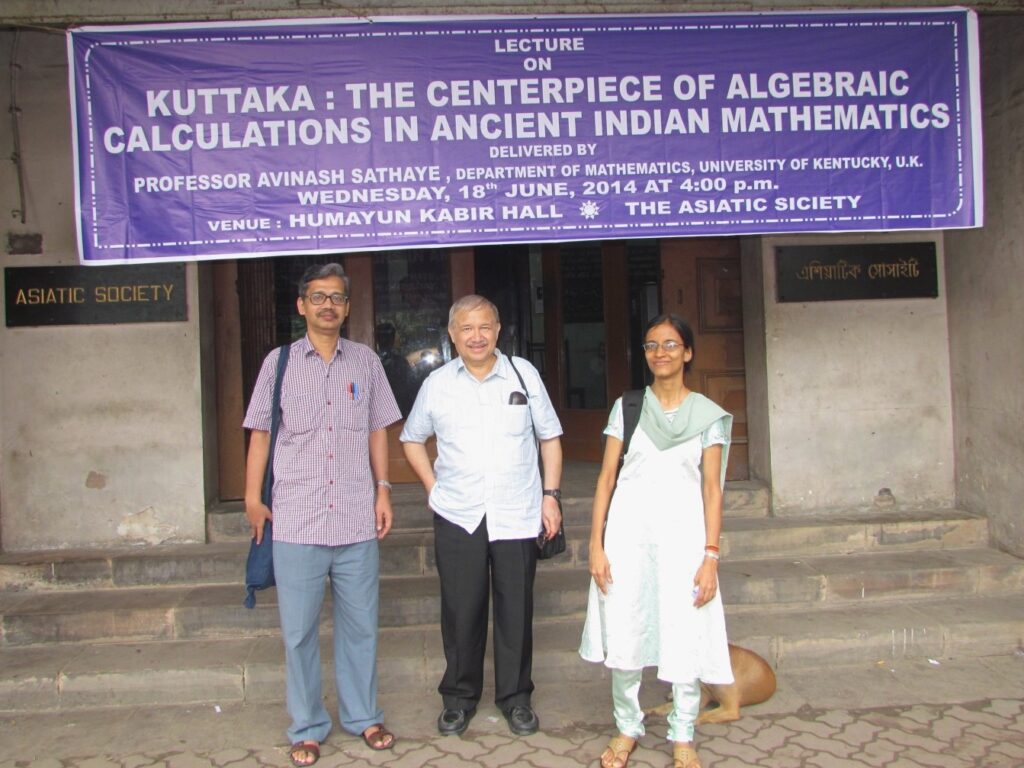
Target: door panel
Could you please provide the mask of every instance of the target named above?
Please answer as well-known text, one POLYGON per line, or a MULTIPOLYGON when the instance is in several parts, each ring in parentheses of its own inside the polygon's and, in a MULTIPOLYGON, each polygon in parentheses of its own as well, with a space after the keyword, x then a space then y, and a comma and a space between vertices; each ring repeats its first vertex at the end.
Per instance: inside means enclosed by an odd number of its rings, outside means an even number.
POLYGON ((589 243, 545 246, 543 253, 545 312, 546 365, 553 388, 550 393, 563 428, 563 452, 566 459, 600 461, 603 448, 602 434, 610 404, 629 384, 629 313, 627 251, 625 243, 589 243))
POLYGON ((219 498, 224 501, 244 498, 245 433, 241 426, 244 415, 244 407, 240 320, 236 261, 216 261, 211 266, 214 283, 214 315, 217 431, 219 485, 219 498))
POLYGON ((734 421, 727 473, 727 480, 749 479, 747 420, 746 415, 745 378, 742 374, 716 373, 703 373, 701 385, 704 394, 734 416, 734 421))
POLYGON ((690 324, 695 334, 695 353, 693 365, 686 378, 688 387, 710 398, 734 415, 733 440, 727 473, 728 480, 740 480, 749 478, 742 310, 738 238, 698 238, 693 239, 664 240, 661 244, 661 261, 663 273, 662 300, 664 311, 677 313, 690 324))

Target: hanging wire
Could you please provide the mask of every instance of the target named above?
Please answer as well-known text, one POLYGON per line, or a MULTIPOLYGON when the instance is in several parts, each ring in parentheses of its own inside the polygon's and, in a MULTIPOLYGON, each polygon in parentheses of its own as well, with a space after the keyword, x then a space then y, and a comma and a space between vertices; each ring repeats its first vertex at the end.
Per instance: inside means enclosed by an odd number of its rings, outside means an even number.
POLYGON ((10 100, 9 111, 11 116, 13 149, 11 159, 16 168, 19 196, 19 208, 18 213, 22 224, 26 224, 26 205, 23 168, 22 163, 20 135, 20 107, 18 107, 17 94, 18 73, 21 65, 17 62, 17 57, 21 31, 15 28, 13 38, 9 67, 10 71, 10 100))
POLYGON ((359 12, 344 4, 335 0, 323 0, 323 5, 330 7, 337 7, 354 17, 360 18, 372 24, 375 21, 365 12, 359 12))

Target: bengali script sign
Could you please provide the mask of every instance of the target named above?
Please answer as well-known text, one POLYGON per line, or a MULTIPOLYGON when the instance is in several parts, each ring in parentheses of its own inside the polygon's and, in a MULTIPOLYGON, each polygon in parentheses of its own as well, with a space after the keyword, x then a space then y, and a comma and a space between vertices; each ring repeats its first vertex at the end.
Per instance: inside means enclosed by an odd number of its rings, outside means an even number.
POLYGON ((336 20, 86 28, 69 31, 80 251, 83 262, 217 258, 463 244, 754 233, 979 227, 982 212, 976 18, 965 9, 939 11, 675 16, 336 20))
POLYGON ((911 298, 936 298, 938 294, 938 269, 935 243, 927 241, 911 242, 781 246, 776 248, 776 276, 778 301, 785 302, 911 298))

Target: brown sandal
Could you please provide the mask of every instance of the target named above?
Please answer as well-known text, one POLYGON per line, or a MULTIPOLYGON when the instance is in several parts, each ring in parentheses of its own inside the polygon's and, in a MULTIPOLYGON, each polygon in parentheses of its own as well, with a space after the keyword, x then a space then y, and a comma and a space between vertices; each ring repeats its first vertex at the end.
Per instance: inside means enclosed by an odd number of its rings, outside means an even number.
POLYGON ((696 750, 692 746, 688 746, 678 743, 674 743, 673 750, 673 768, 703 768, 696 750))
POLYGON ((394 735, 383 726, 384 725, 379 723, 371 726, 362 733, 362 737, 365 743, 371 750, 378 751, 390 750, 394 745, 396 740, 394 735))
POLYGON ((628 764, 630 755, 636 746, 636 740, 624 735, 620 734, 611 739, 600 758, 600 764, 602 768, 625 768, 628 764))
POLYGON ((291 745, 289 756, 292 765, 298 768, 306 768, 315 764, 320 758, 319 744, 315 742, 297 742, 291 745), (299 755, 304 753, 308 757, 312 757, 312 759, 307 761, 299 758, 299 755))

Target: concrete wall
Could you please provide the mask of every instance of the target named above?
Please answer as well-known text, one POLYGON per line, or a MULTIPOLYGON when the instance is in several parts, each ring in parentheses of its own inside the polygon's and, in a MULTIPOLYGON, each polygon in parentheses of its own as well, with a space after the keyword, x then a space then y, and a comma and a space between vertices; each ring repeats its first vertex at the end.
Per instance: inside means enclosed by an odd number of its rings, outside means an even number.
POLYGON ((1024 36, 1024 17, 984 18, 981 29, 984 116, 986 221, 983 229, 947 233, 947 273, 956 455, 956 492, 959 505, 988 515, 994 543, 1018 556, 1024 555, 1024 322, 1024 70, 1020 49, 1024 36))
MULTIPOLYGON (((764 10, 843 10, 851 8, 947 7, 955 4, 945 0, 909 0, 904 2, 871 0, 774 0, 770 3, 728 0, 680 0, 670 3, 659 0, 607 0, 598 4, 590 0, 522 0, 500 4, 492 0, 460 0, 438 3, 421 0, 365 0, 357 5, 347 4, 339 0, 161 0, 3 0, 0 4, 0 20, 28 23, 112 23, 146 21, 237 20, 260 18, 282 18, 367 15, 380 16, 447 14, 595 14, 746 12, 764 10)), ((1019 12, 1022 0, 984 0, 960 5, 990 12, 1019 12)))
MULTIPOLYGON (((191 264, 187 272, 189 317, 186 323, 0 328, 0 528, 5 551, 174 540, 203 540, 205 533, 197 268, 191 264)), ((4 158, 0 166, 0 208, 4 213, 3 248, 9 232, 42 234, 42 255, 2 255, 3 266, 44 266, 76 264, 67 70, 63 35, 22 31, 18 43, 16 89, 26 203, 25 224, 21 223, 16 166, 8 161, 14 141, 6 107, 10 98, 10 78, 0 77, 0 103, 5 105, 0 135, 4 158)), ((15 34, 0 31, 0 61, 9 62, 15 34)))
MULTIPOLYGON (((889 488, 898 504, 909 506, 929 504, 950 505, 954 499, 952 424, 945 290, 941 276, 942 254, 939 242, 939 299, 840 301, 783 304, 776 301, 774 246, 786 244, 847 243, 941 239, 938 233, 895 233, 886 235, 815 235, 762 238, 760 256, 762 292, 764 307, 763 333, 765 378, 773 508, 776 514, 819 509, 872 505, 880 489, 889 488)), ((760 338, 751 338, 748 347, 762 343, 760 338)), ((746 331, 757 336, 757 328, 749 324, 746 331)))
MULTIPOLYGON (((982 70, 985 77, 987 220, 985 229, 947 234, 948 319, 945 284, 938 300, 776 304, 772 248, 780 242, 813 242, 811 236, 745 240, 743 256, 752 473, 772 483, 776 512, 869 504, 881 487, 890 487, 900 503, 951 503, 990 513, 997 543, 1024 555, 1024 534, 1019 507, 1024 446, 1018 432, 1024 413, 1020 336, 1024 303, 1015 283, 1022 267, 1024 191, 1024 74, 1013 49, 1024 36, 1020 16, 982 18, 982 70)), ((209 419, 210 368, 199 363, 209 352, 209 336, 200 332, 198 302, 214 300, 198 282, 204 270, 189 266, 189 319, 185 323, 16 329, 0 328, 0 547, 10 550, 167 540, 201 540, 215 472, 209 419)), ((67 76, 63 35, 22 31, 16 78, 28 220, 21 224, 16 169, 7 159, 14 142, 9 118, 0 119, 0 206, 6 225, 0 233, 42 233, 43 255, 1 256, 4 266, 74 264, 75 260, 67 76)), ((321 4, 237 3, 228 11, 221 0, 190 0, 172 5, 145 1, 103 3, 104 22, 324 14, 321 4)), ((7 0, 0 11, 0 22, 50 23, 100 21, 95 2, 68 0, 40 5, 30 0, 7 0)), ((0 61, 9 62, 14 34, 0 31, 0 61)), ((663 8, 611 4, 605 12, 652 12, 663 8)), ((545 10, 580 12, 586 7, 570 2, 544 6, 545 10)), ((0 104, 10 103, 10 77, 1 77, 0 104)), ((1020 10, 1020 2, 994 2, 985 9, 1020 10)), ((683 3, 674 12, 720 8, 683 3)), ((451 6, 426 8, 422 12, 454 12, 451 6)), ((832 237, 845 243, 874 237, 832 237)), ((465 3, 459 12, 485 9, 465 3)), ((836 7, 823 1, 805 7, 836 7)))

